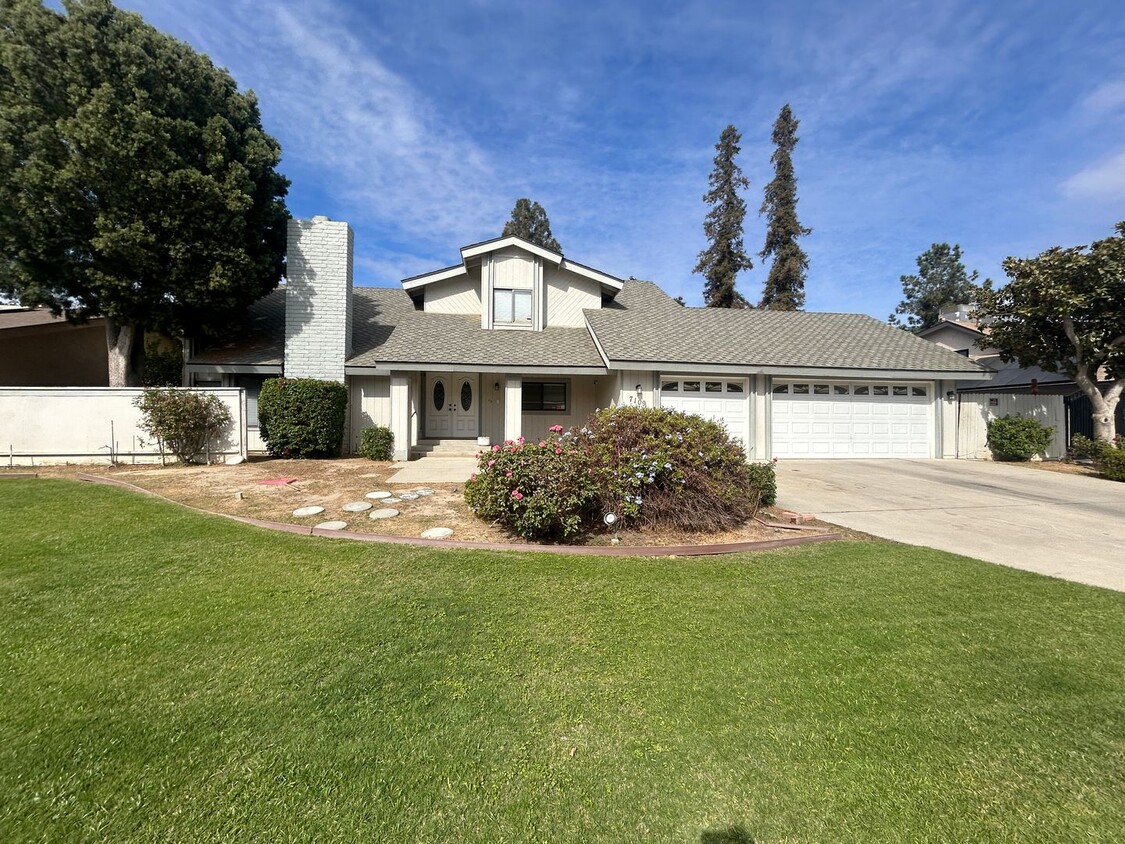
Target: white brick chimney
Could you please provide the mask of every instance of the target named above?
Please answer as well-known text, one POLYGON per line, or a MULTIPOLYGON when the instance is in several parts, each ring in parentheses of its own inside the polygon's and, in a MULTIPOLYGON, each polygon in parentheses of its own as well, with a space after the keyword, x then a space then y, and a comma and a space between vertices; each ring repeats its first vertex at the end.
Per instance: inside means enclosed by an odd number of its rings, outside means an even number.
POLYGON ((344 382, 344 363, 351 352, 353 265, 353 231, 347 223, 332 221, 326 216, 316 216, 309 220, 291 219, 288 224, 287 241, 287 276, 284 373, 287 378, 308 377, 344 382))

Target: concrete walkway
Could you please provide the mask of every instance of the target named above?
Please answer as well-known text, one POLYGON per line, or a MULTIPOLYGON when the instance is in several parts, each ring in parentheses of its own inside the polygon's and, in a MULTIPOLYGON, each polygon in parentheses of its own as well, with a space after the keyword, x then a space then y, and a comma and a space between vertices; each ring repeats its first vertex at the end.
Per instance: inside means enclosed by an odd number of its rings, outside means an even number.
POLYGON ((477 461, 474 457, 456 458, 443 458, 428 456, 417 460, 406 462, 399 462, 394 464, 399 471, 387 479, 388 483, 405 484, 464 483, 476 469, 477 461))
POLYGON ((1125 485, 1101 479, 984 461, 946 460, 791 460, 778 463, 779 505, 790 510, 816 514, 825 521, 901 542, 927 546, 1017 568, 1125 592, 1125 485))

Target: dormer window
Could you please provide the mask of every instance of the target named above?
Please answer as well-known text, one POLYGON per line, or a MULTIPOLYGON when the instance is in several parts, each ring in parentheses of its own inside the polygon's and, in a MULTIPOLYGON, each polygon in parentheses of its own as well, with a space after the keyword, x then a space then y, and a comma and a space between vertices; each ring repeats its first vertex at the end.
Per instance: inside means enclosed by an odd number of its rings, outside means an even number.
POLYGON ((499 324, 532 325, 532 291, 527 289, 495 288, 493 292, 494 316, 494 323, 499 324))

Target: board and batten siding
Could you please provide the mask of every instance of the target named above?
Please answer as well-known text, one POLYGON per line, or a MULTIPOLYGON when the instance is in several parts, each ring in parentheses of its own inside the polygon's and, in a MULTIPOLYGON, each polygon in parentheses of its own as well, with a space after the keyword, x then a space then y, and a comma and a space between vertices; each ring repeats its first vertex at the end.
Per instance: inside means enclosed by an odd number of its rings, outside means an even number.
POLYGON ((428 312, 461 315, 469 315, 480 318, 481 312, 480 283, 480 267, 471 269, 466 276, 431 284, 425 290, 423 308, 428 312))
POLYGON ((991 459, 991 452, 987 444, 987 425, 992 420, 1006 416, 1031 417, 1045 425, 1054 427, 1052 440, 1045 457, 1056 459, 1064 457, 1067 451, 1065 406, 1064 397, 1056 395, 1042 395, 1036 396, 998 393, 994 394, 965 393, 958 397, 957 436, 957 457, 972 459, 991 459))
POLYGON ((390 394, 390 379, 386 376, 353 376, 348 376, 349 396, 349 409, 350 451, 354 453, 358 449, 363 429, 375 426, 390 427, 391 421, 390 394))
POLYGON ((545 280, 547 291, 547 314, 546 325, 553 326, 581 327, 586 324, 582 309, 596 309, 601 307, 601 288, 598 282, 572 273, 548 267, 545 271, 545 280))

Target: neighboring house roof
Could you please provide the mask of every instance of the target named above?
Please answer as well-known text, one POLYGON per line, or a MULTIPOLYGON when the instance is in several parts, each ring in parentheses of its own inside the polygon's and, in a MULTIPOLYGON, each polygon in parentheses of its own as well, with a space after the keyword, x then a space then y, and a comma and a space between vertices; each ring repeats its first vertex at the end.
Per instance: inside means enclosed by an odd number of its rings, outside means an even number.
MULTIPOLYGON (((956 353, 864 315, 755 310, 692 308, 663 309, 656 315, 650 307, 626 307, 622 309, 586 310, 586 317, 607 360, 616 367, 633 364, 682 366, 735 366, 770 371, 798 368, 802 369, 902 371, 987 376, 987 371, 956 353)), ((628 281, 621 298, 629 302, 633 286, 645 283, 628 281)), ((652 295, 648 289, 637 288, 638 299, 652 295)))
POLYGON ((971 337, 975 339, 987 335, 979 328, 977 323, 945 318, 941 318, 934 325, 921 329, 916 332, 916 336, 925 338, 943 328, 953 327, 962 330, 971 337))
MULTIPOLYGON (((4 307, 0 312, 0 331, 14 331, 18 329, 28 329, 46 326, 56 326, 63 327, 73 325, 67 322, 64 316, 55 316, 46 308, 18 308, 4 307)), ((102 318, 92 318, 87 324, 100 322, 102 318)))
POLYGON ((1028 390, 1033 379, 1039 388, 1057 392, 1062 388, 1077 390, 1077 385, 1065 374, 1049 372, 1038 367, 1021 367, 1016 360, 1005 364, 997 354, 976 359, 977 362, 991 369, 996 373, 991 380, 983 383, 974 381, 957 383, 957 390, 964 392, 1016 392, 1028 390))
POLYGON ((461 366, 532 369, 579 369, 604 371, 605 367, 586 328, 549 327, 542 331, 488 330, 480 328, 479 318, 426 312, 415 310, 408 294, 400 288, 354 288, 353 354, 347 361, 347 367, 370 367, 407 369, 445 367, 453 370, 461 366))
POLYGON ((284 360, 285 318, 285 288, 279 287, 254 303, 249 307, 245 324, 236 336, 210 345, 196 354, 188 361, 188 365, 283 367, 284 360))

